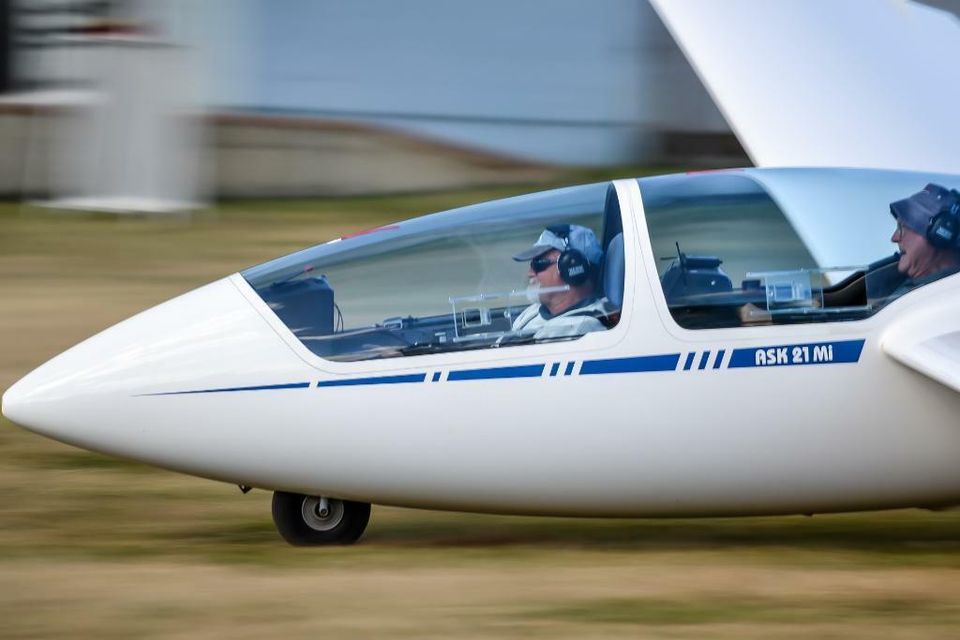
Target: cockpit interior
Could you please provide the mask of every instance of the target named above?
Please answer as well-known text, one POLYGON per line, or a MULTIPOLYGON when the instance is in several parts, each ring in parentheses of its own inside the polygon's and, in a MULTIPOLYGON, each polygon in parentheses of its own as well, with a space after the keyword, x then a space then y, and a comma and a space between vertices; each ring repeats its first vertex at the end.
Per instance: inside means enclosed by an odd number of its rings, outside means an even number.
MULTIPOLYGON (((421 217, 329 242, 246 270, 241 274, 293 334, 315 355, 339 362, 493 348, 580 337, 545 338, 513 329, 518 316, 543 299, 544 290, 531 288, 526 265, 510 259, 552 225, 580 225, 592 230, 602 247, 602 258, 590 274, 595 293, 605 303, 597 318, 605 330, 618 325, 624 301, 625 251, 620 203, 612 183, 600 183, 515 197, 421 217)), ((884 208, 897 194, 909 194, 923 178, 901 173, 835 171, 831 183, 814 170, 745 170, 667 175, 638 179, 650 252, 637 248, 638 266, 655 264, 667 309, 678 326, 688 329, 717 329, 772 324, 855 321, 869 317, 912 287, 897 269, 898 257, 888 236, 895 223, 884 208)))
POLYGON ((624 257, 621 214, 615 189, 610 184, 596 184, 501 200, 419 218, 328 243, 245 271, 243 276, 284 323, 314 354, 330 360, 350 361, 500 347, 544 341, 533 334, 512 330, 515 319, 544 293, 528 286, 527 265, 511 260, 512 255, 529 246, 549 225, 574 224, 590 228, 602 243, 603 257, 589 275, 597 296, 607 303, 597 318, 606 329, 618 324, 623 297, 624 257))

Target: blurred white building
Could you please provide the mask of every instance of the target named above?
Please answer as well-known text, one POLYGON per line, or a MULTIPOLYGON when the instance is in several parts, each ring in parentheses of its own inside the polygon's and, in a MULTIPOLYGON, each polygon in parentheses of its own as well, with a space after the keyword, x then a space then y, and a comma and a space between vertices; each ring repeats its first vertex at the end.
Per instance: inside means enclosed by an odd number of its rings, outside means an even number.
MULTIPOLYGON (((427 188, 458 182, 450 163, 463 162, 469 173, 480 166, 483 181, 495 181, 499 163, 514 175, 550 166, 598 166, 631 163, 745 161, 730 129, 652 8, 643 0, 488 0, 482 3, 442 0, 7 0, 12 19, 13 79, 18 88, 86 87, 97 74, 96 33, 142 31, 188 48, 200 82, 200 105, 211 117, 217 151, 212 189, 223 195, 250 195, 270 190, 270 173, 277 173, 278 194, 298 193, 343 164, 370 168, 384 183, 384 189, 427 188), (439 175, 438 182, 395 176, 409 172, 411 157, 427 154, 412 166, 439 175), (339 159, 315 174, 304 163, 324 164, 321 149, 333 145, 339 159), (79 33, 94 36, 87 44, 75 37, 79 33)), ((334 190, 344 181, 326 180, 334 190)))
POLYGON ((432 0, 394 1, 302 0, 209 0, 201 3, 211 67, 210 102, 228 108, 369 122, 519 157, 576 165, 601 165, 657 159, 663 151, 661 136, 670 133, 727 134, 728 127, 650 5, 638 0, 490 0, 479 2, 432 0))

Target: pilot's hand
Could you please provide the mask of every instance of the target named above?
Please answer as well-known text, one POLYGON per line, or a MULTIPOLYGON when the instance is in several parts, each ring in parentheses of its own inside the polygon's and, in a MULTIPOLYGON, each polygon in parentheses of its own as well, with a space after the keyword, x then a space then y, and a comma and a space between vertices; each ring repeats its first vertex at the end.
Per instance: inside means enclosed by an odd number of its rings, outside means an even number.
POLYGON ((741 326, 751 326, 768 325, 772 323, 772 317, 769 312, 751 303, 747 303, 738 309, 738 314, 741 326))
POLYGON ((535 335, 535 331, 513 330, 506 332, 497 339, 494 346, 498 347, 503 345, 516 344, 532 341, 535 335))

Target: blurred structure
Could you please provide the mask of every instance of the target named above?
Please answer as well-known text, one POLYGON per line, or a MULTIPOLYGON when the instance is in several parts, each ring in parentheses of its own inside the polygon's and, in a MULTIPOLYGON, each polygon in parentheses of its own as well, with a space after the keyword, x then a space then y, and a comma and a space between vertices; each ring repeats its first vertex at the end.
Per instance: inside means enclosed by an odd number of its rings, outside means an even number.
POLYGON ((10 4, 10 0, 0 0, 0 94, 11 90, 11 54, 12 50, 10 17, 11 15, 10 4))
POLYGON ((280 115, 310 115, 387 127, 494 153, 543 162, 581 166, 657 160, 663 156, 665 134, 726 133, 728 128, 652 8, 635 0, 602 0, 589 4, 579 0, 454 2, 440 0, 339 2, 295 0, 272 4, 215 0, 205 6, 223 35, 211 43, 219 80, 212 87, 214 100, 222 107, 247 112, 269 112, 280 115), (228 4, 233 9, 229 22, 221 19, 228 4), (249 43, 237 58, 237 43, 249 43))
POLYGON ((178 34, 170 26, 180 9, 175 2, 150 3, 140 2, 110 3, 102 0, 58 3, 47 0, 19 0, 12 15, 18 81, 42 91, 7 99, 15 115, 26 116, 28 133, 19 140, 23 150, 22 185, 29 183, 46 199, 40 203, 60 209, 163 213, 200 208, 202 133, 202 115, 195 69, 199 51, 176 38, 178 34))
POLYGON ((200 157, 202 140, 199 107, 191 78, 191 50, 145 33, 80 36, 90 50, 93 65, 92 74, 99 96, 63 122, 65 129, 60 148, 52 160, 61 164, 59 175, 65 177, 53 185, 57 190, 46 204, 54 208, 162 213, 200 208, 200 157))
POLYGON ((948 12, 959 18, 960 18, 960 0, 914 0, 915 2, 948 12))
POLYGON ((0 168, 0 193, 65 198, 83 203, 111 200, 121 208, 136 208, 138 197, 176 208, 201 197, 288 196, 431 189, 544 179, 567 167, 652 163, 725 164, 748 162, 730 129, 650 5, 632 0, 568 0, 463 2, 366 0, 362 2, 287 0, 0 0, 0 10, 10 22, 11 84, 18 92, 0 99, 0 143, 16 152, 0 168))

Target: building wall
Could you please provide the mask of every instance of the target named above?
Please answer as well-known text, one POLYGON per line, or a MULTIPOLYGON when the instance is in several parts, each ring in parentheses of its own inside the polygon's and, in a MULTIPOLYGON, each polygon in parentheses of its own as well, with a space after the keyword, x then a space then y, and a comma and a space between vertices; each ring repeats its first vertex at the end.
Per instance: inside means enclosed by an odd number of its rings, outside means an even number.
MULTIPOLYGON (((196 158, 191 158, 199 188, 183 195, 201 194, 217 198, 281 197, 305 197, 442 190, 492 184, 540 183, 564 178, 563 169, 425 140, 419 137, 366 125, 253 114, 223 115, 205 117, 206 141, 196 158)), ((101 201, 119 189, 130 190, 134 186, 121 175, 114 181, 103 181, 92 190, 88 174, 76 168, 77 135, 96 114, 81 105, 37 105, 0 99, 0 147, 8 152, 0 155, 0 198, 58 199, 82 197, 101 201)), ((89 169, 97 169, 100 154, 82 151, 89 169)), ((138 148, 137 162, 150 161, 150 153, 138 148)))
POLYGON ((205 33, 217 35, 206 42, 212 102, 224 108, 367 122, 517 157, 562 164, 597 165, 656 160, 663 154, 663 135, 674 132, 729 133, 728 127, 649 4, 632 0, 489 0, 479 3, 420 0, 313 1, 215 0, 204 5, 205 33))
MULTIPOLYGON (((740 164, 743 156, 729 129, 651 6, 642 0, 488 0, 482 3, 443 0, 18 0, 15 6, 31 8, 17 16, 29 45, 18 59, 18 76, 31 86, 74 87, 87 97, 52 98, 65 110, 119 101, 124 114, 137 118, 111 87, 103 50, 124 45, 104 38, 99 26, 142 34, 150 47, 175 49, 190 72, 172 75, 181 81, 167 91, 171 113, 207 112, 201 192, 216 196, 312 195, 428 189, 536 179, 564 167, 633 163, 740 164)), ((79 158, 86 171, 98 155, 62 137, 46 109, 48 96, 38 102, 25 101, 0 115, 0 140, 24 151, 0 168, 0 193, 72 193, 78 176, 55 169, 61 157, 79 158)), ((145 161, 168 162, 175 155, 138 147, 116 118, 100 117, 101 127, 87 138, 145 161)), ((166 77, 158 68, 144 68, 124 95, 141 96, 137 82, 153 88, 166 77)), ((101 166, 112 189, 130 189, 123 172, 101 166)))

